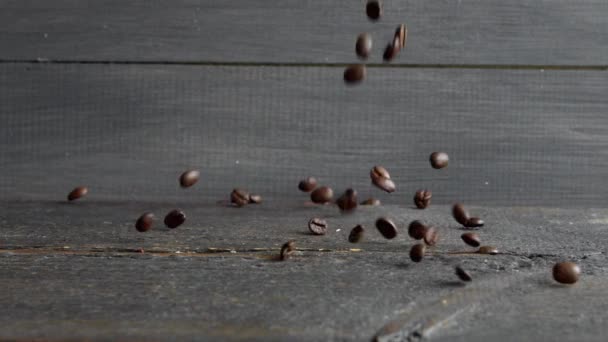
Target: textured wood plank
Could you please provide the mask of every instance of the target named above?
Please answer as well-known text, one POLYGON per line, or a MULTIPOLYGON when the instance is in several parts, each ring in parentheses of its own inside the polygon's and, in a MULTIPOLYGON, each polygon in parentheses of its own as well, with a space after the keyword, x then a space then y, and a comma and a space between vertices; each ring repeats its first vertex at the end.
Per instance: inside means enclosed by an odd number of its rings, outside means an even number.
POLYGON ((268 62, 329 63, 355 61, 354 46, 356 35, 367 30, 375 39, 373 62, 381 62, 381 53, 397 24, 404 22, 410 27, 407 49, 396 62, 403 63, 480 64, 535 64, 608 65, 608 3, 603 0, 559 0, 525 1, 477 0, 385 1, 385 15, 379 23, 371 23, 364 14, 365 1, 239 0, 213 1, 185 0, 174 1, 66 0, 0 1, 0 59, 34 59, 38 58, 80 60, 268 62))
POLYGON ((357 87, 345 87, 341 68, 161 66, 115 65, 41 65, 15 64, 0 67, 0 101, 2 105, 0 135, 0 197, 4 199, 64 199, 70 189, 79 184, 89 185, 93 200, 144 201, 211 201, 226 199, 233 187, 240 186, 265 195, 267 200, 303 199, 307 197, 295 189, 299 179, 312 174, 338 191, 353 185, 362 197, 373 195, 388 203, 409 204, 415 190, 426 186, 434 192, 433 203, 450 203, 459 200, 474 204, 606 207, 608 184, 604 181, 608 167, 608 119, 606 115, 608 82, 604 74, 595 72, 506 70, 368 69, 368 79, 357 87), (369 184, 369 168, 378 163, 388 167, 399 189, 392 195, 383 194, 369 184), (193 167, 202 169, 202 181, 190 190, 179 189, 177 179, 182 170, 193 167), (443 149, 452 157, 449 168, 437 171, 429 167, 428 154, 443 149))

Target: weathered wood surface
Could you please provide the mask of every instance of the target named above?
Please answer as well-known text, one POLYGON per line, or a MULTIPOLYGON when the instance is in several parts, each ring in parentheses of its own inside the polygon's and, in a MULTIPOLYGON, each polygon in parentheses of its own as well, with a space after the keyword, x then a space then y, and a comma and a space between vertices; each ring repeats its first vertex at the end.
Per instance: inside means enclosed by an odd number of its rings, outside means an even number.
POLYGON ((374 195, 389 203, 409 204, 416 188, 431 188, 435 203, 448 204, 459 200, 474 204, 510 206, 607 206, 608 120, 606 114, 608 82, 605 73, 570 71, 369 68, 367 81, 350 88, 342 82, 342 67, 252 67, 104 65, 37 65, 27 64, 0 65, 0 118, 0 198, 62 200, 73 186, 84 184, 91 188, 91 197, 97 200, 134 201, 214 201, 227 198, 233 187, 243 187, 260 194, 270 201, 306 197, 295 188, 300 178, 313 175, 339 192, 352 185, 364 196, 374 195), (370 185, 369 170, 376 163, 388 167, 398 187, 395 196, 387 196, 370 185), (190 190, 179 189, 177 178, 184 169, 201 168, 203 180, 190 190), (428 154, 439 149, 450 153, 450 166, 443 170, 430 169, 428 154))
POLYGON ((39 58, 69 60, 180 61, 249 62, 343 63, 355 61, 354 46, 356 35, 366 31, 373 34, 375 46, 372 62, 380 62, 382 50, 389 40, 397 24, 406 23, 409 29, 407 48, 396 62, 413 64, 608 65, 608 3, 603 0, 552 0, 526 1, 476 0, 384 1, 384 16, 380 22, 372 23, 365 17, 365 0, 316 1, 288 0, 228 0, 224 1, 172 0, 105 1, 99 0, 16 0, 0 2, 0 59, 30 60, 39 58))

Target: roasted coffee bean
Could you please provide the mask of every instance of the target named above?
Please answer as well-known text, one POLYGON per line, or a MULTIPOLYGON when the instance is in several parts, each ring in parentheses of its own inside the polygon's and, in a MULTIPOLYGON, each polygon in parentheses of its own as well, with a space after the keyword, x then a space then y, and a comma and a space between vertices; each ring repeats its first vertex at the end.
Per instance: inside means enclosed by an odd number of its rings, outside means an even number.
POLYGON ((458 203, 457 203, 453 205, 452 210, 452 214, 455 220, 459 223, 463 225, 465 225, 469 219, 469 214, 462 204, 458 203))
POLYGON ((315 235, 325 235, 327 231, 328 225, 326 221, 322 219, 318 218, 312 218, 308 223, 308 227, 311 233, 315 235))
POLYGON ((73 201, 78 199, 87 195, 88 191, 88 188, 83 186, 79 186, 79 187, 74 188, 68 195, 67 197, 68 201, 73 201))
POLYGON ((366 12, 369 19, 374 20, 374 21, 379 19, 382 15, 382 5, 379 0, 368 0, 366 7, 366 12))
POLYGON ((141 215, 136 222, 135 227, 137 231, 141 232, 145 232, 151 229, 155 220, 155 217, 153 213, 148 212, 141 215))
POLYGON ((391 177, 389 173, 384 167, 380 166, 374 166, 370 171, 370 177, 372 180, 376 178, 383 178, 390 179, 391 177))
POLYGON ((176 228, 184 223, 186 219, 186 216, 184 212, 178 209, 176 209, 171 211, 165 216, 164 223, 167 227, 172 229, 176 228))
POLYGON ((455 273, 461 281, 468 282, 472 281, 472 278, 470 274, 460 266, 456 266, 455 269, 455 273))
POLYGON ((397 230, 396 226, 393 222, 393 221, 387 218, 378 218, 375 224, 377 228, 383 237, 387 239, 391 239, 395 238, 397 234, 397 230))
POLYGON ((426 250, 426 246, 423 244, 417 244, 413 246, 412 247, 410 251, 410 259, 415 262, 420 262, 423 258, 426 250))
POLYGON ((388 44, 386 48, 385 49, 383 56, 384 61, 390 61, 394 59, 397 55, 400 49, 400 47, 398 37, 395 37, 392 44, 388 44))
POLYGON ((357 191, 349 188, 345 191, 343 195, 339 197, 336 201, 336 203, 340 209, 340 210, 345 211, 349 211, 353 210, 358 206, 357 197, 357 191))
POLYGON ((439 235, 435 227, 429 227, 426 231, 423 238, 425 243, 429 246, 435 246, 439 238, 439 235))
POLYGON ((249 203, 249 201, 250 197, 248 192, 242 189, 235 188, 232 192, 230 198, 231 196, 231 202, 237 206, 240 207, 244 206, 249 203))
POLYGON ((482 246, 478 249, 477 253, 481 254, 485 254, 494 255, 498 254, 499 252, 497 248, 492 246, 482 246))
POLYGON ((291 257, 295 250, 296 249, 294 241, 287 241, 282 247, 280 253, 280 260, 286 260, 291 257))
POLYGON ((322 204, 326 203, 331 201, 333 197, 333 191, 330 187, 323 186, 314 190, 311 194, 311 200, 313 203, 322 204))
POLYGON ((402 24, 398 26, 395 33, 395 37, 397 37, 399 42, 399 45, 401 49, 405 48, 406 44, 407 34, 407 27, 403 24, 402 24))
POLYGON ((363 59, 367 59, 369 57, 372 47, 372 38, 370 34, 366 33, 363 33, 358 36, 356 44, 356 53, 359 57, 363 59))
POLYGON ((190 170, 183 172, 179 179, 180 186, 184 188, 190 187, 197 183, 200 177, 200 172, 197 170, 190 170))
POLYGON ((430 156, 430 162, 432 167, 436 169, 440 169, 444 168, 448 166, 449 158, 446 152, 433 152, 430 156))
POLYGON ((411 222, 408 228, 408 235, 412 238, 418 240, 419 240, 423 239, 429 227, 418 220, 416 220, 411 222))
POLYGON ((254 204, 260 204, 262 201, 262 197, 260 195, 254 194, 250 194, 249 197, 249 203, 254 204))
POLYGON ((358 225, 352 229, 349 235, 348 240, 350 243, 356 243, 360 242, 363 238, 365 230, 364 230, 363 226, 359 225, 358 225))
POLYGON ((346 68, 344 72, 344 76, 343 77, 345 82, 349 84, 353 84, 358 83, 365 79, 366 75, 366 69, 365 65, 359 64, 355 65, 352 65, 346 68))
POLYGON ((317 184, 317 180, 313 177, 308 177, 308 178, 301 180, 298 185, 298 189, 301 191, 306 192, 310 192, 314 190, 316 188, 317 184))
POLYGON ((479 247, 480 245, 480 241, 479 236, 475 233, 464 233, 461 235, 461 239, 468 245, 474 247, 479 247))
POLYGON ((576 264, 572 262, 559 262, 554 265, 552 273, 553 273, 553 278, 558 282, 564 284, 573 284, 577 282, 579 278, 581 272, 580 267, 576 264))
POLYGON ((372 183, 377 187, 382 190, 388 193, 393 193, 396 189, 394 182, 391 179, 382 177, 372 178, 372 183))
POLYGON ((467 227, 471 228, 480 227, 484 226, 485 222, 479 218, 477 217, 471 217, 465 222, 464 226, 467 227))
POLYGON ((368 198, 368 199, 362 202, 361 201, 361 205, 366 205, 377 206, 381 205, 381 203, 379 199, 373 198, 368 198))
POLYGON ((417 208, 421 209, 425 209, 426 208, 430 205, 432 196, 432 192, 428 190, 424 189, 421 189, 416 191, 414 198, 414 202, 417 208))

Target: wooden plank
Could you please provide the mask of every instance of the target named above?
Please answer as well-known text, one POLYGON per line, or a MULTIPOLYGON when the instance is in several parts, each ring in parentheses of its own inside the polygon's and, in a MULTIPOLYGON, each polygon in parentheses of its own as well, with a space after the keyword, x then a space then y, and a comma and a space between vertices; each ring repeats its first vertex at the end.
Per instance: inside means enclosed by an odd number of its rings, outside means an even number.
POLYGON ((307 197, 295 189, 300 178, 312 175, 338 192, 352 185, 364 196, 374 195, 387 203, 410 204, 415 189, 427 187, 433 191, 433 202, 447 204, 460 200, 473 204, 497 205, 584 206, 604 207, 608 204, 606 176, 608 143, 607 80, 602 73, 565 71, 400 69, 370 68, 366 82, 349 88, 342 81, 343 68, 305 67, 232 67, 110 65, 13 65, 0 67, 0 97, 3 124, 0 128, 0 197, 7 199, 64 199, 69 190, 80 183, 88 185, 96 199, 126 201, 225 200, 233 187, 244 187, 271 200, 299 199, 307 197), (393 195, 384 194, 370 185, 369 169, 378 163, 389 168, 398 188, 393 195), (182 170, 194 167, 202 169, 202 181, 192 190, 179 189, 177 179, 182 170), (450 166, 443 170, 430 169, 428 154, 439 149, 450 153, 450 166))
POLYGON ((237 0, 216 1, 170 0, 109 1, 91 0, 21 0, 0 2, 0 59, 32 60, 37 58, 67 60, 186 61, 310 63, 342 63, 355 61, 354 46, 356 36, 361 32, 371 32, 375 45, 371 62, 381 62, 382 51, 398 24, 407 23, 409 32, 407 48, 395 62, 418 64, 608 65, 608 3, 603 0, 561 0, 525 1, 477 0, 385 1, 383 19, 377 23, 369 22, 364 11, 365 1, 237 0))

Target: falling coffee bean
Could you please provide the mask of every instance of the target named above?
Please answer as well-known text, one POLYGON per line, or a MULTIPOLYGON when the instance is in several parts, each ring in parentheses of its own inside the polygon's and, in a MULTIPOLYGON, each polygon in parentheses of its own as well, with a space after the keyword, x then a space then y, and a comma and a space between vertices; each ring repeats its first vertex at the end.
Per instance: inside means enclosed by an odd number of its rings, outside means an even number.
POLYGON ((357 206, 358 205, 357 198, 357 191, 349 188, 345 191, 343 195, 339 197, 336 201, 336 203, 340 209, 340 210, 345 211, 349 211, 354 210, 357 206))
POLYGON ((67 197, 68 201, 73 201, 78 199, 87 195, 88 191, 88 188, 83 186, 79 186, 79 187, 74 188, 68 195, 67 197))
POLYGON ((417 244, 413 246, 412 247, 410 251, 410 259, 415 262, 420 262, 423 258, 426 250, 426 246, 423 244, 417 244))
POLYGON ((308 178, 301 180, 298 185, 298 189, 303 192, 310 192, 314 190, 316 188, 317 184, 317 180, 313 177, 308 177, 308 178))
POLYGON ((470 274, 460 266, 456 266, 455 269, 455 273, 461 281, 468 282, 472 281, 472 278, 470 274))
POLYGON ((310 232, 315 235, 325 235, 327 231, 328 225, 326 221, 322 219, 318 218, 312 218, 308 223, 308 227, 310 232))
POLYGON ((349 235, 348 240, 350 243, 356 243, 360 242, 363 238, 365 230, 364 230, 363 226, 359 225, 356 225, 351 231, 349 235))
POLYGON ((411 222, 408 228, 408 235, 412 238, 418 240, 419 240, 423 239, 429 227, 418 220, 416 220, 411 222))
POLYGON ((135 227, 137 231, 141 232, 145 232, 151 229, 155 220, 155 217, 153 213, 148 212, 141 215, 136 222, 135 227))
POLYGON ((498 254, 499 252, 497 248, 492 246, 482 246, 478 249, 477 253, 481 254, 485 254, 494 255, 498 254))
POLYGON ((432 196, 432 192, 428 190, 424 189, 421 189, 416 191, 414 198, 414 202, 417 208, 420 209, 424 209, 428 207, 430 205, 432 196))
POLYGON ((580 267, 576 264, 572 262, 560 262, 555 264, 552 271, 554 279, 558 282, 564 284, 573 284, 577 282, 579 278, 581 272, 580 267))
POLYGON ((391 193, 395 191, 395 186, 394 182, 390 179, 390 175, 384 167, 380 166, 374 166, 370 172, 370 177, 372 181, 372 184, 386 192, 391 193))
POLYGON ((381 203, 379 199, 373 198, 369 198, 364 201, 361 202, 361 205, 364 205, 377 206, 381 205, 381 203))
POLYGON ((399 37, 395 37, 391 45, 389 43, 385 49, 383 56, 384 61, 390 61, 394 59, 397 55, 400 49, 399 41, 399 37))
POLYGON ((331 201, 333 197, 333 191, 330 187, 323 186, 316 189, 312 192, 310 197, 312 202, 318 204, 322 204, 327 203, 331 201))
POLYGON ((366 7, 366 12, 369 19, 373 20, 377 20, 381 17, 382 13, 382 5, 379 0, 368 0, 366 7))
POLYGON ((461 235, 461 239, 468 245, 474 247, 479 247, 480 245, 480 241, 479 236, 475 233, 464 233, 461 235))
POLYGON ((473 228, 480 227, 484 226, 485 222, 479 218, 477 217, 471 217, 465 222, 464 226, 469 228, 473 228))
POLYGON ((370 171, 370 177, 373 181, 374 178, 385 178, 390 179, 391 177, 388 171, 382 166, 374 166, 370 171))
POLYGON ((387 239, 391 239, 395 238, 397 234, 397 230, 396 226, 393 221, 387 218, 378 218, 375 224, 377 229, 378 229, 382 236, 387 239))
POLYGON ((406 44, 407 34, 407 27, 403 24, 402 24, 398 26, 395 33, 395 37, 397 37, 399 42, 399 45, 401 49, 405 48, 406 44))
POLYGON ((262 197, 260 195, 254 194, 250 194, 249 197, 249 203, 254 204, 260 204, 262 201, 262 197))
POLYGON ((186 216, 184 212, 178 209, 176 209, 171 211, 165 216, 164 223, 167 227, 172 229, 176 228, 184 223, 186 219, 186 216))
POLYGON ((439 238, 439 235, 435 227, 430 227, 425 231, 424 238, 423 236, 424 242, 429 246, 435 246, 439 238))
POLYGON ((356 43, 356 53, 359 57, 363 59, 367 59, 369 57, 372 47, 372 38, 370 34, 366 33, 363 33, 358 36, 356 43))
POLYGON ((180 186, 184 188, 187 188, 192 186, 196 183, 197 183, 200 177, 200 172, 197 170, 190 170, 183 172, 179 179, 180 186))
POLYGON ((355 65, 352 65, 346 68, 344 72, 344 81, 349 84, 353 84, 358 83, 365 79, 366 73, 366 69, 365 65, 359 64, 355 65))
POLYGON ((232 192, 230 198, 231 196, 231 202, 237 206, 240 207, 244 206, 249 203, 249 201, 250 197, 248 192, 242 189, 235 188, 232 192))
POLYGON ((458 203, 457 203, 453 205, 452 210, 452 214, 455 220, 459 223, 463 225, 465 225, 469 219, 469 214, 462 204, 458 203))
POLYGON ((295 242, 293 241, 287 241, 282 247, 280 253, 280 260, 286 260, 291 257, 295 250, 295 242))
POLYGON ((430 162, 432 167, 436 169, 440 169, 444 168, 448 166, 449 158, 446 152, 433 152, 430 156, 430 162))

